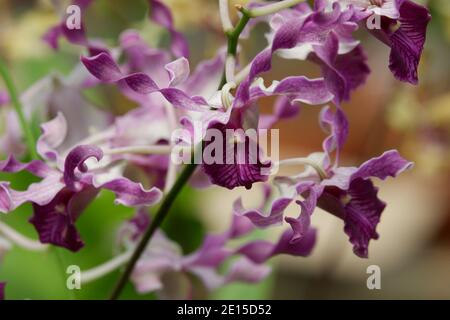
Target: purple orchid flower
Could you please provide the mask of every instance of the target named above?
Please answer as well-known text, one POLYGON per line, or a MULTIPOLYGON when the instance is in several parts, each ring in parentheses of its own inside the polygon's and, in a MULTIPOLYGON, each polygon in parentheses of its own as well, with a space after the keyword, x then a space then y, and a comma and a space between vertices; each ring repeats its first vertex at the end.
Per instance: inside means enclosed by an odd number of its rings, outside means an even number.
MULTIPOLYGON (((185 58, 178 59, 165 65, 165 70, 167 75, 165 79, 161 76, 156 80, 144 73, 133 73, 125 76, 109 55, 103 53, 97 56, 89 58, 82 58, 82 61, 93 75, 104 82, 118 82, 120 86, 127 85, 131 91, 144 95, 158 91, 176 108, 192 113, 198 112, 203 118, 204 130, 214 127, 224 133, 226 129, 235 128, 242 128, 243 117, 236 113, 231 116, 231 108, 227 111, 220 109, 211 110, 211 105, 216 105, 214 93, 216 93, 220 77, 216 77, 217 71, 207 76, 204 72, 211 71, 216 71, 218 65, 223 65, 222 59, 199 65, 198 71, 193 74, 192 79, 189 78, 189 64, 185 58), (199 83, 205 83, 205 79, 210 79, 217 83, 213 94, 204 88, 200 91, 199 83), (208 92, 212 97, 208 101, 201 96, 190 96, 198 92, 207 96, 208 92), (230 122, 230 117, 236 120, 230 122)), ((255 164, 248 165, 249 159, 240 164, 225 165, 224 158, 222 164, 203 165, 204 170, 213 183, 229 188, 241 186, 251 187, 252 183, 267 178, 260 174, 261 168, 269 166, 258 159, 255 164), (224 166, 229 169, 224 171, 224 166)), ((235 153, 235 159, 246 157, 246 152, 234 147, 234 143, 231 143, 235 153)), ((129 33, 128 37, 134 37, 133 42, 139 39, 134 35, 129 33)), ((227 147, 226 142, 223 147, 227 147)), ((206 149, 209 144, 205 144, 206 149)))
MULTIPOLYGON (((63 37, 69 42, 73 44, 82 46, 87 48, 89 55, 93 56, 103 52, 108 52, 105 45, 101 42, 88 39, 83 23, 82 22, 79 29, 68 29, 65 18, 60 23, 52 27, 44 34, 43 39, 51 48, 57 50, 59 46, 59 38, 63 37)), ((168 30, 171 37, 171 42, 170 47, 173 54, 177 57, 189 57, 189 52, 188 43, 182 34, 175 29, 172 15, 170 10, 165 4, 158 0, 147 0, 150 7, 149 19, 153 22, 168 30)), ((93 1, 91 0, 82 1, 78 0, 74 0, 73 4, 79 6, 82 11, 87 9, 88 7, 93 1)))
POLYGON ((339 152, 346 139, 348 125, 344 113, 339 109, 334 113, 326 106, 321 115, 322 123, 331 129, 331 135, 323 142, 324 152, 321 162, 311 158, 311 163, 317 163, 313 166, 316 170, 310 170, 296 177, 276 177, 277 183, 291 185, 294 189, 296 194, 303 196, 305 200, 296 202, 301 206, 301 214, 296 218, 287 217, 286 221, 291 224, 294 234, 291 240, 294 242, 302 238, 309 228, 310 222, 310 217, 316 206, 320 207, 342 219, 345 225, 344 230, 349 237, 355 254, 361 257, 367 257, 369 240, 378 238, 376 228, 386 204, 377 198, 377 190, 370 178, 377 178, 383 180, 390 176, 394 177, 412 167, 412 163, 402 158, 396 150, 391 150, 378 157, 368 160, 359 167, 338 167, 339 152), (336 162, 331 165, 330 154, 336 150, 336 162))
POLYGON ((83 210, 95 197, 101 189, 112 190, 116 195, 116 203, 129 206, 144 205, 152 205, 159 201, 161 194, 160 190, 156 188, 146 189, 139 183, 133 182, 122 176, 122 172, 114 169, 112 157, 104 157, 102 150, 98 146, 86 145, 79 145, 72 149, 64 156, 57 149, 61 144, 67 131, 67 123, 61 113, 55 119, 42 126, 43 133, 39 139, 37 149, 41 156, 49 162, 53 162, 53 167, 38 159, 26 164, 16 161, 12 156, 0 163, 0 172, 16 172, 25 170, 41 178, 41 181, 30 185, 26 191, 17 191, 11 188, 8 182, 0 182, 0 212, 8 213, 27 201, 33 203, 34 215, 30 221, 36 228, 42 243, 50 243, 61 246, 73 251, 79 250, 83 245, 75 226, 75 222, 83 210), (86 161, 90 158, 104 161, 103 165, 94 170, 95 164, 90 171, 86 161))
MULTIPOLYGON (((63 37, 69 42, 73 44, 82 46, 87 48, 91 56, 107 50, 105 45, 98 41, 94 41, 87 38, 83 22, 80 22, 80 28, 74 28, 72 29, 68 28, 66 21, 66 16, 61 22, 56 25, 52 27, 44 34, 42 38, 52 49, 57 50, 59 47, 59 38, 63 37)), ((92 1, 93 0, 74 0, 71 4, 77 5, 80 9, 82 11, 88 8, 92 1)))
MULTIPOLYGON (((317 206, 342 219, 345 224, 344 229, 354 247, 355 254, 361 257, 367 257, 369 240, 378 238, 376 228, 386 204, 377 198, 377 190, 370 179, 374 177, 384 180, 389 176, 395 177, 402 172, 412 167, 412 163, 402 158, 396 150, 387 151, 379 157, 367 161, 359 167, 338 167, 339 154, 348 134, 348 122, 343 112, 339 107, 334 114, 329 107, 325 107, 321 114, 321 125, 330 131, 330 135, 324 140, 323 147, 325 152, 310 155, 306 160, 302 159, 298 163, 310 165, 304 173, 289 177, 277 176, 274 181, 279 188, 279 196, 275 196, 271 204, 263 202, 259 209, 248 210, 243 208, 240 198, 234 204, 235 215, 247 217, 256 227, 264 228, 282 223, 285 208, 300 195, 304 200, 296 200, 301 209, 301 213, 297 218, 285 217, 285 221, 291 225, 292 229, 290 243, 295 243, 303 238, 309 232, 311 223, 311 216, 317 206), (331 155, 335 151, 335 162, 331 163, 331 155)), ((266 188, 264 199, 268 201, 271 191, 266 188)), ((286 159, 280 163, 296 163, 296 159, 286 159)))
POLYGON ((389 68, 398 80, 414 84, 418 84, 418 67, 425 42, 427 26, 432 17, 427 8, 410 0, 378 0, 374 1, 368 0, 339 0, 338 2, 344 5, 349 5, 349 8, 360 10, 361 14, 354 15, 353 19, 357 22, 364 20, 368 26, 367 20, 378 16, 380 19, 380 26, 370 27, 370 32, 376 37, 391 48, 389 63, 389 68))
MULTIPOLYGON (((274 244, 261 240, 253 241, 235 248, 229 247, 228 242, 232 240, 235 241, 256 229, 246 217, 234 215, 230 227, 223 234, 208 235, 199 249, 188 255, 183 256, 180 247, 165 236, 162 231, 158 231, 137 264, 131 278, 139 292, 144 293, 156 291, 161 298, 194 298, 196 292, 192 277, 199 279, 202 285, 210 291, 218 287, 233 282, 245 282, 252 283, 262 281, 270 272, 270 268, 262 264, 273 256, 281 254, 289 254, 297 256, 306 256, 310 254, 315 242, 315 233, 312 229, 303 240, 294 244, 289 243, 291 229, 281 236, 278 242, 274 244), (237 257, 223 275, 218 272, 224 262, 237 257), (186 292, 180 296, 180 291, 173 291, 174 288, 186 292)), ((149 223, 148 215, 140 210, 137 216, 120 231, 121 242, 125 242, 128 246, 133 246, 136 240, 136 235, 141 233, 145 229, 142 222, 149 223), (146 217, 138 217, 143 214, 146 217)))
MULTIPOLYGON (((162 231, 157 232, 143 255, 138 262, 131 278, 139 293, 144 293, 156 291, 161 298, 193 298, 198 294, 192 278, 198 278, 204 288, 212 290, 227 283, 238 281, 251 282, 259 282, 271 272, 269 267, 252 263, 249 259, 242 258, 233 263, 224 275, 218 274, 218 269, 224 261, 233 255, 233 251, 224 247, 229 238, 236 238, 248 233, 253 227, 248 222, 234 220, 230 230, 221 235, 211 235, 206 237, 203 244, 196 252, 183 256, 181 249, 177 244, 168 239, 162 231)), ((137 214, 120 232, 121 241, 128 246, 133 246, 150 221, 147 213, 143 210, 138 210, 137 214)))
POLYGON ((352 20, 354 11, 341 11, 339 4, 334 4, 331 12, 327 12, 326 5, 323 1, 315 2, 315 9, 311 10, 306 3, 291 9, 286 10, 272 17, 270 24, 272 30, 267 36, 269 43, 269 47, 261 52, 253 59, 248 77, 243 82, 239 88, 236 97, 242 103, 246 103, 250 98, 250 86, 258 75, 271 69, 271 61, 274 53, 289 59, 309 59, 321 65, 325 86, 322 90, 322 95, 317 96, 316 90, 316 98, 330 92, 334 97, 334 102, 338 105, 341 101, 349 99, 350 92, 364 83, 369 72, 366 62, 367 58, 362 48, 358 45, 358 41, 352 38, 352 34, 359 26, 352 20))
MULTIPOLYGON (((189 67, 186 59, 182 58, 165 65, 169 77, 166 82, 158 84, 155 80, 145 73, 139 72, 125 75, 111 57, 104 52, 94 57, 83 57, 82 61, 90 72, 97 78, 104 82, 116 82, 121 86, 126 85, 131 91, 144 95, 160 92, 175 108, 188 112, 192 119, 188 120, 184 116, 184 122, 188 121, 193 126, 192 122, 200 117, 201 130, 205 135, 207 129, 216 129, 224 133, 228 129, 249 129, 245 122, 249 113, 253 112, 251 106, 256 99, 272 95, 284 96, 292 102, 303 102, 311 104, 318 104, 330 101, 332 95, 326 90, 325 83, 319 79, 311 80, 305 77, 290 77, 274 83, 267 89, 260 83, 252 87, 251 96, 245 105, 239 104, 239 100, 231 98, 231 107, 223 106, 221 101, 216 99, 221 96, 217 89, 207 95, 205 89, 200 92, 206 96, 194 95, 197 91, 199 81, 206 82, 199 76, 200 72, 193 74, 194 81, 188 77, 189 67)), ((254 165, 248 165, 248 158, 240 164, 227 165, 223 158, 221 163, 207 164, 202 166, 206 174, 210 177, 212 182, 221 186, 231 189, 240 186, 250 187, 254 182, 263 181, 267 178, 260 174, 261 169, 269 166, 259 159, 259 151, 254 156, 256 160, 254 165)), ((240 154, 239 148, 234 148, 235 141, 226 141, 223 145, 224 151, 228 145, 228 148, 235 151, 234 159, 249 157, 248 153, 240 154)), ((214 79, 218 86, 220 79, 214 75, 214 79)), ((215 70, 218 63, 212 62, 215 70)), ((206 69, 207 64, 198 66, 206 69)), ((252 128, 257 128, 257 122, 252 128)), ((204 146, 208 148, 208 143, 204 146)))
POLYGON ((397 20, 382 11, 379 14, 388 18, 382 21, 382 30, 373 31, 374 35, 389 46, 391 47, 389 67, 392 72, 397 79, 415 84, 418 84, 418 67, 425 42, 427 26, 431 18, 428 9, 409 0, 396 0, 395 5, 399 14, 397 20), (396 25, 397 23, 401 24, 397 30, 393 30, 392 26, 396 25))
MULTIPOLYGON (((82 61, 90 73, 102 82, 109 83, 118 83, 120 87, 126 86, 132 91, 147 97, 151 93, 159 92, 176 108, 186 111, 194 111, 203 113, 205 127, 208 127, 209 123, 214 121, 226 124, 230 118, 231 109, 247 108, 259 98, 270 96, 286 96, 292 102, 301 102, 313 105, 322 104, 330 101, 334 96, 327 90, 323 79, 309 79, 305 77, 289 77, 280 81, 274 81, 268 88, 261 83, 255 83, 251 88, 248 99, 244 101, 237 95, 235 100, 232 96, 232 108, 227 108, 216 98, 220 98, 217 88, 219 84, 224 59, 215 59, 199 65, 195 73, 189 78, 189 65, 186 59, 182 58, 168 63, 166 59, 159 60, 169 77, 162 77, 160 71, 156 71, 153 67, 148 69, 149 64, 145 63, 145 56, 140 52, 147 52, 149 56, 153 53, 143 46, 136 33, 130 32, 123 36, 123 45, 130 58, 130 67, 120 68, 109 54, 102 53, 93 57, 82 57, 82 61), (137 73, 136 67, 142 67, 137 73), (212 72, 214 76, 207 76, 212 72)), ((221 52, 218 57, 224 57, 221 52)), ((158 52, 153 52, 154 56, 158 52)))
POLYGON ((81 249, 84 245, 79 233, 76 228, 75 223, 83 211, 87 206, 98 194, 98 190, 88 187, 81 191, 75 192, 65 188, 58 192, 52 200, 48 204, 40 205, 33 203, 33 208, 34 214, 30 221, 38 232, 41 243, 49 243, 63 247, 75 252, 81 249))
MULTIPOLYGON (((381 30, 370 30, 376 37, 391 47, 391 51, 389 67, 397 79, 415 84, 418 82, 417 69, 425 40, 426 30, 430 17, 427 9, 409 0, 386 0, 375 2, 367 0, 359 1, 346 0, 336 1, 323 0, 315 2, 313 11, 306 3, 291 9, 285 10, 273 16, 270 22, 272 31, 267 35, 271 48, 260 53, 253 61, 255 68, 250 74, 247 83, 247 87, 257 74, 269 70, 271 56, 270 51, 288 59, 312 60, 320 65, 328 88, 335 96, 334 101, 337 105, 344 100, 348 100, 350 92, 364 83, 370 70, 366 64, 366 56, 362 48, 352 36, 360 21, 365 21, 373 15, 381 15, 383 19, 381 25, 381 30), (397 23, 401 24, 397 30, 392 31, 392 26, 397 23)), ((244 85, 242 93, 244 101, 248 96, 248 89, 244 85)))
POLYGON ((132 90, 140 94, 145 95, 156 92, 160 92, 174 107, 184 110, 190 110, 197 111, 208 110, 209 106, 205 99, 199 96, 190 97, 180 89, 174 87, 183 81, 189 73, 189 64, 185 58, 180 58, 170 63, 165 65, 166 70, 169 75, 169 82, 164 84, 162 88, 158 85, 156 81, 148 75, 140 72, 127 75, 122 72, 111 56, 106 53, 102 53, 92 57, 82 57, 81 60, 90 73, 103 82, 109 83, 113 82, 117 82, 121 85, 126 85, 132 90))

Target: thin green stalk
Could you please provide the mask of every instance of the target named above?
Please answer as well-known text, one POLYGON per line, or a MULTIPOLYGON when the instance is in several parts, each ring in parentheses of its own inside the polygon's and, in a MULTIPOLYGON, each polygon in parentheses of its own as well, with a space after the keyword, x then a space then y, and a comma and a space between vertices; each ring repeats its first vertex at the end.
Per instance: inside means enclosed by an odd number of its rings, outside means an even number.
MULTIPOLYGON (((117 300, 122 292, 137 262, 144 251, 155 232, 160 226, 170 211, 170 209, 176 198, 182 189, 194 172, 197 166, 197 164, 192 163, 187 165, 176 180, 174 185, 163 200, 162 203, 157 212, 154 219, 141 239, 125 269, 115 286, 109 300, 117 300)), ((237 48, 239 37, 241 33, 250 19, 248 15, 244 13, 236 27, 231 31, 227 33, 228 41, 228 54, 236 55, 237 48)), ((218 89, 221 89, 226 82, 225 76, 223 77, 218 89)))
POLYGON ((17 91, 10 75, 4 62, 0 58, 0 74, 4 81, 14 108, 18 117, 19 123, 25 138, 29 153, 32 159, 37 159, 39 158, 36 152, 36 147, 35 145, 36 141, 33 134, 31 127, 27 122, 23 113, 22 107, 20 101, 18 97, 17 91))
POLYGON ((170 209, 176 198, 195 170, 198 164, 193 163, 187 165, 183 170, 173 186, 163 201, 152 222, 137 246, 124 271, 116 285, 110 297, 110 300, 114 300, 118 299, 132 272, 136 263, 147 246, 152 237, 170 211, 170 209))
POLYGON ((241 18, 235 28, 231 31, 227 33, 228 41, 228 46, 227 53, 230 55, 236 55, 237 51, 237 47, 240 35, 249 21, 250 19, 246 12, 243 12, 243 14, 241 18))
MULTIPOLYGON (((246 11, 241 10, 242 14, 242 16, 235 28, 226 33, 227 39, 227 55, 236 56, 237 52, 237 48, 240 35, 249 21, 251 19, 250 18, 246 11)), ((226 81, 226 74, 225 70, 224 70, 219 88, 220 89, 225 85, 226 81)))

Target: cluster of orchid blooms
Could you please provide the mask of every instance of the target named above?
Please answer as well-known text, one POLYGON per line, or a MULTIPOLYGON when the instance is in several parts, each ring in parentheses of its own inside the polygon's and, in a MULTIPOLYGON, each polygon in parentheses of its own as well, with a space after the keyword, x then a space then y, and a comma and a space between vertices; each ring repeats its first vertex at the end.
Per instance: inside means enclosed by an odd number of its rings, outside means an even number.
MULTIPOLYGON (((189 150, 208 145, 207 129, 269 129, 278 121, 296 116, 300 105, 323 106, 318 124, 329 134, 323 142, 322 151, 305 157, 281 160, 278 164, 304 164, 304 171, 292 176, 283 176, 266 169, 275 164, 270 159, 262 160, 264 150, 258 149, 257 161, 247 161, 252 155, 248 148, 231 148, 238 163, 205 163, 191 168, 192 176, 188 183, 203 187, 213 184, 230 189, 261 184, 264 196, 259 208, 245 208, 239 198, 233 205, 232 223, 224 233, 207 235, 199 249, 187 255, 158 228, 133 266, 130 279, 140 293, 157 292, 160 297, 195 297, 194 284, 213 289, 233 281, 259 282, 270 273, 270 268, 264 263, 274 255, 308 256, 315 245, 316 233, 310 222, 314 209, 319 207, 343 220, 344 229, 357 256, 367 258, 370 239, 378 239, 376 228, 386 204, 378 198, 372 178, 394 177, 413 165, 395 150, 391 150, 356 167, 341 167, 339 157, 350 129, 341 103, 349 99, 352 91, 363 84, 370 72, 363 46, 352 36, 358 28, 366 29, 366 20, 375 15, 380 17, 380 29, 367 30, 390 48, 389 68, 398 80, 414 84, 418 83, 417 70, 430 17, 428 9, 409 0, 316 0, 312 5, 304 1, 255 2, 244 7, 238 6, 240 21, 235 27, 230 20, 227 1, 219 0, 221 22, 229 40, 228 50, 221 48, 213 58, 202 62, 190 74, 188 44, 182 34, 175 30, 171 12, 161 0, 149 0, 150 20, 168 30, 171 41, 168 49, 150 47, 134 29, 121 33, 117 48, 108 48, 102 41, 89 39, 83 28, 70 30, 63 21, 45 34, 44 40, 56 50, 61 37, 87 50, 68 77, 52 74, 38 82, 20 96, 26 120, 37 113, 48 122, 41 124, 41 134, 36 143, 37 158, 25 163, 17 160, 26 150, 16 112, 7 111, 8 126, 1 140, 1 149, 10 157, 0 162, 0 171, 11 173, 25 170, 42 179, 22 191, 14 190, 7 181, 0 182, 0 212, 8 213, 25 203, 31 203, 34 213, 30 221, 36 229, 41 244, 26 239, 0 221, 0 256, 15 244, 34 250, 45 250, 48 243, 76 252, 85 246, 76 227, 77 219, 103 188, 115 192, 115 203, 136 208, 136 216, 121 227, 118 233, 118 242, 122 253, 113 259, 117 267, 129 260, 151 221, 147 208, 159 205, 176 184, 182 167, 171 161, 171 150, 180 143, 189 150), (106 83, 118 87, 122 94, 139 106, 120 117, 98 109, 83 97, 82 90, 106 83), (311 79, 304 76, 292 75, 266 85, 261 76, 270 70, 274 54, 286 59, 308 60, 320 66, 321 77, 311 79), (240 36, 248 36, 257 22, 269 25, 266 48, 257 54, 247 66, 241 67, 237 42, 240 36), (236 241, 258 228, 266 228, 288 222, 278 241, 253 240, 232 246, 236 241), (258 100, 270 96, 277 97, 272 114, 259 114, 258 100), (147 188, 127 175, 128 167, 138 167, 144 174, 147 188), (283 216, 289 204, 298 205, 298 217, 283 216), (188 136, 199 122, 204 129, 199 140, 188 136), (182 128, 184 134, 173 140, 172 132, 182 128)), ((74 1, 83 11, 93 1, 74 1)), ((230 139, 224 144, 239 145, 248 139, 230 139)), ((8 103, 8 95, 0 94, 0 102, 8 103)), ((85 282, 96 278, 86 274, 85 282)))

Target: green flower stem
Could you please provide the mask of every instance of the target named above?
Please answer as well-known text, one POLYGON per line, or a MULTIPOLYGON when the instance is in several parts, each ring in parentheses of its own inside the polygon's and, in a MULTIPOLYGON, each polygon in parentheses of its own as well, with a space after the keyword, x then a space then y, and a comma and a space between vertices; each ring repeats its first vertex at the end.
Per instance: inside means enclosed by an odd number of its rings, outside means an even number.
MULTIPOLYGON (((246 10, 239 10, 242 12, 242 16, 239 21, 235 28, 225 33, 227 37, 227 55, 230 56, 236 57, 238 44, 239 39, 240 35, 249 21, 251 17, 248 15, 246 10)), ((221 82, 219 86, 219 90, 227 83, 226 77, 226 70, 224 70, 221 82)))
POLYGON ((0 58, 0 74, 4 81, 6 86, 12 103, 16 112, 23 133, 25 138, 29 153, 32 159, 37 159, 39 158, 36 152, 36 141, 32 131, 31 126, 27 122, 23 113, 22 107, 20 101, 18 97, 17 92, 11 77, 4 62, 0 58))
POLYGON ((115 287, 110 297, 110 300, 116 300, 118 299, 132 272, 138 260, 144 251, 155 232, 160 226, 170 211, 170 209, 176 198, 195 170, 198 165, 193 163, 187 165, 185 167, 164 199, 152 222, 141 239, 134 251, 125 269, 115 287))

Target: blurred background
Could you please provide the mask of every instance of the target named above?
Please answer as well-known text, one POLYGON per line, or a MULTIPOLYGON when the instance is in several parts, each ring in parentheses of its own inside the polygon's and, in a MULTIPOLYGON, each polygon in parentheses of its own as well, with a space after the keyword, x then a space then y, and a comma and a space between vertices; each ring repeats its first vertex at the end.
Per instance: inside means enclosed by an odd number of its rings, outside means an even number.
MULTIPOLYGON (((427 4, 433 17, 428 29, 426 45, 419 72, 420 85, 415 87, 396 81, 388 70, 389 49, 363 31, 358 33, 368 55, 372 72, 366 84, 355 92, 350 102, 344 105, 351 125, 349 140, 345 147, 341 165, 356 165, 391 148, 398 148, 405 158, 415 162, 415 168, 397 178, 379 183, 381 199, 388 203, 378 229, 380 239, 370 243, 369 259, 360 259, 353 254, 341 221, 317 209, 313 217, 313 225, 318 228, 318 244, 309 258, 277 257, 271 263, 275 270, 266 281, 257 285, 230 285, 211 294, 208 298, 266 299, 450 299, 450 0, 419 1, 427 4), (366 284, 368 265, 379 265, 382 273, 381 290, 368 290, 366 284)), ((59 51, 53 51, 41 39, 42 35, 60 20, 54 9, 61 1, 39 0, 0 0, 0 56, 7 61, 15 82, 21 92, 50 72, 68 73, 78 61, 82 49, 63 40, 59 51)), ((261 193, 256 186, 249 192, 211 188, 204 190, 185 189, 164 226, 168 235, 181 244, 185 253, 194 250, 200 243, 205 232, 224 230, 230 221, 232 202, 240 195, 247 206, 258 203, 261 193)), ((7 296, 11 299, 70 299, 63 280, 57 276, 60 272, 55 256, 51 252, 35 254, 14 247, 0 263, 0 280, 8 280, 7 296)), ((78 264, 84 270, 111 259, 114 239, 118 225, 134 214, 132 209, 113 205, 113 194, 103 191, 97 200, 90 205, 77 224, 87 247, 76 254, 61 250, 65 264, 78 264)), ((117 45, 118 35, 127 28, 139 29, 152 46, 163 46, 167 41, 167 34, 146 19, 147 7, 145 0, 98 0, 83 13, 88 36, 102 39, 112 46, 117 45)), ((191 69, 202 59, 211 58, 224 42, 216 2, 212 0, 164 0, 172 8, 177 28, 188 37, 192 56, 191 69)), ((281 158, 306 155, 320 149, 324 135, 317 123, 319 108, 304 107, 296 119, 279 123, 281 158)), ((95 101, 100 105, 120 115, 135 106, 111 86, 96 88, 95 101)), ((264 79, 278 79, 287 73, 312 76, 318 74, 316 67, 304 62, 275 59, 273 69, 264 79)), ((119 275, 115 272, 74 292, 77 299, 104 299, 119 275)), ((31 213, 31 205, 25 205, 0 219, 31 237, 36 238, 35 231, 27 221, 31 213)), ((266 25, 258 25, 248 40, 243 41, 242 61, 249 61, 265 44, 266 25)), ((13 175, 1 174, 1 180, 8 180, 18 189, 26 187, 34 179, 28 174, 13 175)), ((134 299, 150 299, 153 295, 138 295, 129 283, 123 298, 134 299)), ((275 239, 280 229, 261 230, 261 236, 275 239)), ((270 112, 273 100, 267 99, 261 102, 262 109, 270 112)), ((297 209, 293 204, 288 210, 288 215, 298 215, 297 209)), ((5 119, 1 116, 0 133, 6 129, 5 119)), ((85 99, 95 99, 88 89, 84 94, 85 99)))

